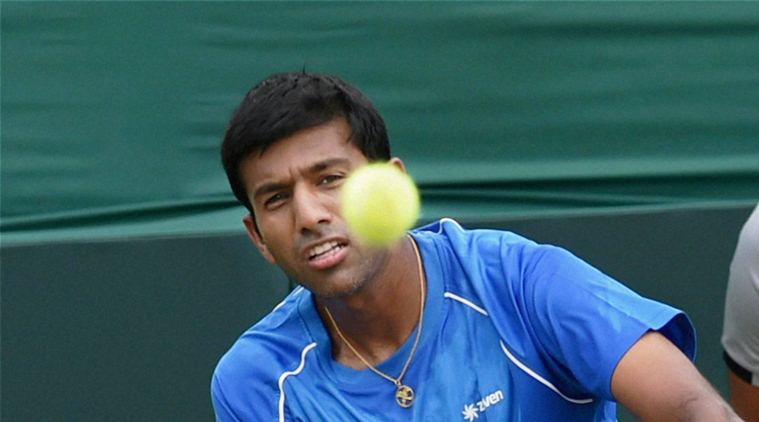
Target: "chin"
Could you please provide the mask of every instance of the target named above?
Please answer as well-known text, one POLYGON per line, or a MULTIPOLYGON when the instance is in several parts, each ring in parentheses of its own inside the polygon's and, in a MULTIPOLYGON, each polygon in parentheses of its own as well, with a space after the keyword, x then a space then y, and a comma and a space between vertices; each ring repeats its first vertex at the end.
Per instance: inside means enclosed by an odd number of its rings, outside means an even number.
MULTIPOLYGON (((381 268, 385 265, 387 257, 385 253, 380 255, 366 259, 358 266, 342 266, 327 274, 322 273, 313 278, 308 282, 298 283, 318 297, 326 299, 336 299, 348 297, 359 292, 370 284, 377 276, 381 272, 381 268)), ((290 277, 294 280, 298 280, 298 278, 290 277)))
POLYGON ((337 299, 350 296, 359 291, 363 287, 363 283, 355 282, 346 285, 324 286, 320 286, 319 288, 309 289, 313 294, 321 298, 328 299, 337 299))
POLYGON ((355 279, 351 280, 332 280, 314 283, 298 283, 318 297, 325 299, 337 299, 350 296, 361 290, 367 283, 367 279, 355 279))

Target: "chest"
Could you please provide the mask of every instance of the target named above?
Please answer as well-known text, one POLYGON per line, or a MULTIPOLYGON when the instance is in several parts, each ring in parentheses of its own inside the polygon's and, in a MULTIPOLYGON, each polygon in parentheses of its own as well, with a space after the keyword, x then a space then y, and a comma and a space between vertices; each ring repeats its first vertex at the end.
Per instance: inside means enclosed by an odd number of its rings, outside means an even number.
POLYGON ((294 389, 288 407, 295 420, 355 420, 368 421, 405 420, 428 421, 434 420, 463 421, 594 420, 597 403, 571 403, 552 390, 532 374, 529 367, 520 367, 520 361, 509 357, 508 348, 489 319, 466 308, 453 306, 446 314, 434 336, 429 337, 419 348, 402 382, 413 388, 415 397, 411 408, 401 408, 396 402, 394 384, 380 377, 365 377, 365 383, 349 385, 330 382, 323 373, 310 384, 304 380, 296 380, 288 387, 294 389))

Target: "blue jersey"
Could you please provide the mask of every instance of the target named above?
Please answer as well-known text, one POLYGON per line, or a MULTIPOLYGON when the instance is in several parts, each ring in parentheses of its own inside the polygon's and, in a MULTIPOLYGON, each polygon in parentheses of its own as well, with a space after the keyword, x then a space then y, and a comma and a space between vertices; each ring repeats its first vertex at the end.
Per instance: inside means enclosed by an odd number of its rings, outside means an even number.
MULTIPOLYGON (((628 349, 648 330, 659 330, 692 359, 695 353, 695 332, 686 315, 676 309, 640 296, 561 248, 538 244, 509 232, 490 230, 465 230, 452 220, 444 219, 411 232, 423 259, 428 291, 420 344, 402 382, 415 390, 415 400, 409 409, 396 404, 394 384, 369 370, 355 370, 335 362, 331 355, 331 340, 315 308, 311 292, 298 287, 266 317, 243 334, 219 362, 212 380, 212 398, 218 421, 326 420, 335 421, 439 420, 452 421, 603 421, 616 420, 616 409, 611 390, 611 378, 616 365, 628 349)), ((415 335, 411 335, 404 345, 377 368, 393 377, 399 374, 411 350, 415 335)))

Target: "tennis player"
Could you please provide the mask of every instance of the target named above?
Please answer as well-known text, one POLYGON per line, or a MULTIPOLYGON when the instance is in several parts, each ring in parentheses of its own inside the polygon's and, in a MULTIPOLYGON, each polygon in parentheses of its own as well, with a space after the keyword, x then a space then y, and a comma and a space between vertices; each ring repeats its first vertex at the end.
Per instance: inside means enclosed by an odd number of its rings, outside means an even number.
POLYGON ((232 116, 222 146, 222 160, 234 194, 250 213, 242 220, 253 243, 267 261, 279 267, 300 285, 266 317, 244 333, 218 363, 211 382, 213 404, 218 421, 614 421, 618 401, 644 421, 737 421, 733 412, 691 363, 695 352, 694 329, 684 312, 640 296, 560 247, 538 244, 513 233, 493 230, 468 230, 449 218, 415 229, 390 249, 370 249, 359 244, 347 229, 340 212, 339 189, 352 170, 373 161, 388 161, 404 170, 402 160, 392 157, 383 119, 364 95, 338 77, 303 73, 275 74, 252 88, 232 116))

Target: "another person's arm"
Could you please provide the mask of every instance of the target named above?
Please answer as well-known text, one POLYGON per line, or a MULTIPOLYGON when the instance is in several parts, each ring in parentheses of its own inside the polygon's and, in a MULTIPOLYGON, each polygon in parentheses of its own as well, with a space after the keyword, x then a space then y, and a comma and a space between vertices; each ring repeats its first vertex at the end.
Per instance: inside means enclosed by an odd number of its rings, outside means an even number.
POLYGON ((730 401, 737 414, 749 422, 759 422, 759 207, 758 205, 743 227, 730 266, 729 282, 727 287, 722 342, 727 369, 730 391, 730 401))

